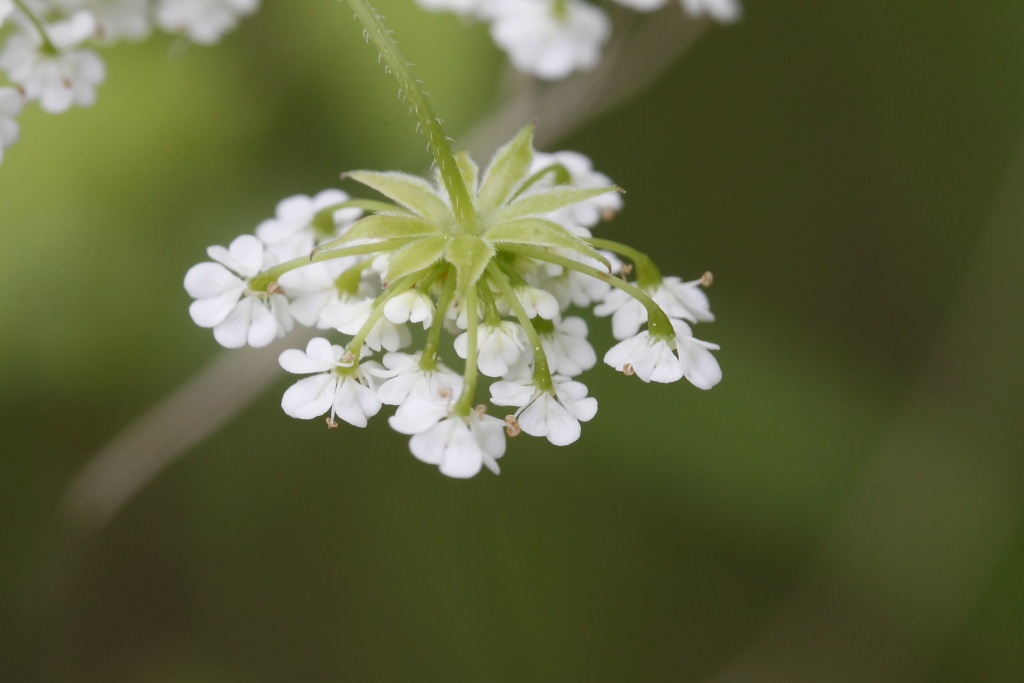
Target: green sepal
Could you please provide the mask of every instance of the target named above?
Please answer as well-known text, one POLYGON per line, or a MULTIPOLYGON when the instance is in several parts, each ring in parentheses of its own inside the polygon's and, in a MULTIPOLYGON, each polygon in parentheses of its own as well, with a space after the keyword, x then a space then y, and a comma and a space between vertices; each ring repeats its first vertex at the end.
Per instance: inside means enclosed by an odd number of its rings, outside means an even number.
POLYGON ((373 189, 418 215, 441 224, 451 222, 453 218, 451 210, 426 180, 420 177, 398 172, 352 171, 345 175, 373 189))
POLYGON ((621 191, 615 185, 595 188, 554 188, 540 191, 526 196, 498 209, 492 217, 494 222, 552 212, 612 191, 621 191))
POLYGON ((497 151, 487 168, 480 186, 477 203, 477 212, 481 215, 487 215, 509 199, 519 186, 529 169, 533 156, 533 124, 529 124, 521 129, 516 136, 497 151))
POLYGON ((464 293, 477 282, 496 252, 492 246, 479 237, 471 235, 459 235, 449 239, 444 252, 445 259, 455 267, 457 275, 457 288, 460 293, 464 293))
POLYGON ((591 259, 597 260, 611 270, 611 263, 595 249, 561 225, 549 220, 538 218, 521 218, 500 223, 488 229, 483 238, 492 244, 519 244, 543 247, 555 247, 569 250, 591 259))
POLYGON ((336 231, 337 227, 334 221, 334 213, 340 209, 349 208, 357 208, 367 211, 379 212, 384 211, 391 211, 404 212, 403 208, 393 204, 374 200, 360 199, 350 199, 321 209, 313 216, 312 225, 319 236, 332 236, 336 231))
POLYGON ((552 185, 567 185, 571 183, 571 175, 566 167, 560 163, 554 163, 539 170, 534 173, 523 182, 513 197, 513 200, 547 175, 552 175, 552 185))
POLYGON ((456 162, 463 180, 472 199, 475 201, 478 184, 479 169, 476 163, 469 155, 467 151, 463 150, 456 153, 456 162))
POLYGON ((356 240, 364 239, 377 240, 413 238, 440 233, 437 225, 420 217, 385 214, 374 214, 365 217, 356 222, 340 237, 332 241, 319 246, 318 250, 329 249, 356 240))
POLYGON ((415 240, 392 252, 388 260, 387 280, 393 281, 405 275, 422 270, 437 262, 443 257, 448 237, 441 235, 433 235, 415 240))

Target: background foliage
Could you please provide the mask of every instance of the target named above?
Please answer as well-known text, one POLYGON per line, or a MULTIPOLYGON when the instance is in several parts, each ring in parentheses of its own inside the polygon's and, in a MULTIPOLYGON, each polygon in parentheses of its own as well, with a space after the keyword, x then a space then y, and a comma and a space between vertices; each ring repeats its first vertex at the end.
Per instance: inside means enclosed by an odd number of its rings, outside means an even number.
MULTIPOLYGON (((579 149, 628 191, 625 210, 607 229, 655 255, 665 272, 692 278, 713 269, 712 305, 720 320, 697 335, 722 344, 723 383, 707 394, 683 385, 645 386, 600 367, 583 376, 601 408, 576 445, 558 450, 536 439, 512 441, 500 476, 453 482, 408 455, 405 439, 382 428, 331 430, 285 417, 278 405, 288 377, 162 474, 95 536, 79 542, 60 528, 57 503, 80 466, 128 424, 223 351, 188 319, 182 275, 212 245, 252 229, 285 196, 336 186, 340 171, 357 168, 422 170, 429 155, 346 8, 333 3, 271 3, 213 50, 157 41, 107 52, 110 76, 95 107, 54 117, 32 110, 22 115, 22 139, 0 165, 0 487, 0 668, 2 680, 183 682, 188 681, 1024 681, 1024 535, 1022 531, 1022 268, 1024 245, 1024 6, 1019 3, 749 1, 743 23, 710 30, 652 87, 549 149, 579 149)), ((380 5, 455 139, 496 102, 503 65, 483 29, 394 0, 380 5)))

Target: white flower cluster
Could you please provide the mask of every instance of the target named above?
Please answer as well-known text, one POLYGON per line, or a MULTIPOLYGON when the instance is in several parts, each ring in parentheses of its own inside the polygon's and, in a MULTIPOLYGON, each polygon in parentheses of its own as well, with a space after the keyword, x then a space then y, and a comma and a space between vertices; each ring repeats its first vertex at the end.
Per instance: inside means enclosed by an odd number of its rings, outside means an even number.
POLYGON ((147 38, 155 28, 181 35, 196 43, 211 44, 236 26, 241 17, 252 13, 258 8, 259 0, 0 0, 0 36, 7 34, 0 50, 0 68, 12 85, 0 87, 0 162, 4 149, 15 143, 19 133, 16 117, 25 103, 35 101, 48 113, 63 113, 73 106, 90 106, 95 100, 97 87, 106 77, 106 65, 95 51, 84 46, 90 42, 109 44, 124 40, 137 41, 147 38))
MULTIPOLYGON (((577 71, 588 71, 599 62, 602 48, 612 33, 611 21, 602 9, 584 0, 416 0, 423 8, 433 11, 450 11, 489 23, 492 38, 507 54, 514 68, 546 80, 562 79, 577 71)), ((724 23, 736 22, 743 14, 739 0, 680 0, 683 10, 693 17, 707 16, 724 23)), ((641 12, 652 12, 665 6, 671 0, 613 0, 619 5, 641 12)))
POLYGON ((340 419, 361 428, 386 405, 396 407, 389 426, 410 438, 411 453, 451 477, 472 477, 484 466, 496 473, 509 436, 523 432, 563 446, 578 440, 582 423, 594 418, 598 404, 577 377, 598 363, 585 320, 568 309, 592 307, 598 316, 610 316, 617 343, 603 357, 609 366, 647 382, 672 382, 684 378, 706 390, 721 380, 721 370, 710 351, 719 347, 693 338, 688 324, 713 320, 702 286, 710 285, 710 275, 691 283, 660 275, 649 258, 623 244, 593 237, 591 230, 622 208, 621 193, 582 155, 572 152, 541 154, 532 149, 532 126, 501 148, 483 173, 464 152, 454 157, 456 184, 439 172, 435 182, 398 172, 354 171, 344 175, 382 194, 388 201, 353 199, 339 189, 288 198, 277 204, 276 215, 224 247, 209 248, 210 261, 193 266, 184 277, 193 320, 226 347, 265 346, 298 324, 324 330, 303 349, 289 349, 279 356, 283 369, 304 376, 283 394, 282 407, 289 416, 307 420, 325 415, 330 428, 340 419), (490 379, 490 403, 512 410, 501 420, 473 401, 479 379, 490 379), (452 370, 457 357, 462 359, 463 372, 452 370), (626 267, 613 252, 633 262, 626 267))

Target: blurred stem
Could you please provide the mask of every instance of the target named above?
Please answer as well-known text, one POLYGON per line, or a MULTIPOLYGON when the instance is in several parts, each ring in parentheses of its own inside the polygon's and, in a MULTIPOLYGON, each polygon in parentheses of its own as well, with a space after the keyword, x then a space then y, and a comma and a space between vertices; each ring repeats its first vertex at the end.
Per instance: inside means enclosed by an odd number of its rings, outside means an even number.
POLYGON ((37 15, 27 7, 23 0, 13 0, 13 2, 29 20, 39 33, 43 42, 42 49, 42 53, 52 56, 59 54, 59 50, 52 42, 44 25, 37 15))
POLYGON ((452 204, 453 211, 463 229, 469 234, 477 234, 477 222, 474 208, 447 137, 418 80, 412 76, 408 63, 401 54, 390 32, 384 26, 380 16, 366 0, 347 0, 364 29, 369 40, 373 42, 388 70, 397 80, 402 96, 409 102, 422 130, 426 137, 452 204))

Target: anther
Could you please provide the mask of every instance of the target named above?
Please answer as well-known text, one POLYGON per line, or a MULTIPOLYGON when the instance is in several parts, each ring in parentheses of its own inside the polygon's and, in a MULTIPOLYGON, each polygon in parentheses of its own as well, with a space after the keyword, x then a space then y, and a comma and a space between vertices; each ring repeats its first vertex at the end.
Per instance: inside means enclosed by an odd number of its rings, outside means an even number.
POLYGON ((326 422, 328 429, 333 429, 339 426, 335 419, 330 416, 326 418, 326 422))
POLYGON ((268 294, 272 294, 280 292, 284 293, 283 292, 282 288, 276 280, 271 282, 267 286, 266 291, 268 294))
POLYGON ((347 350, 342 356, 340 360, 344 363, 349 364, 353 363, 356 359, 356 356, 352 352, 347 350))
POLYGON ((521 433, 521 427, 514 415, 508 415, 503 419, 507 425, 505 429, 506 433, 509 437, 514 437, 521 433))
POLYGON ((711 286, 713 282, 713 276, 710 271, 706 271, 701 277, 701 285, 706 288, 711 286))
POLYGON ((634 265, 627 263, 623 263, 620 268, 620 275, 624 277, 629 275, 633 271, 634 265))
POLYGON ((632 365, 628 363, 625 363, 622 368, 622 372, 627 376, 631 376, 635 374, 635 371, 632 365))

